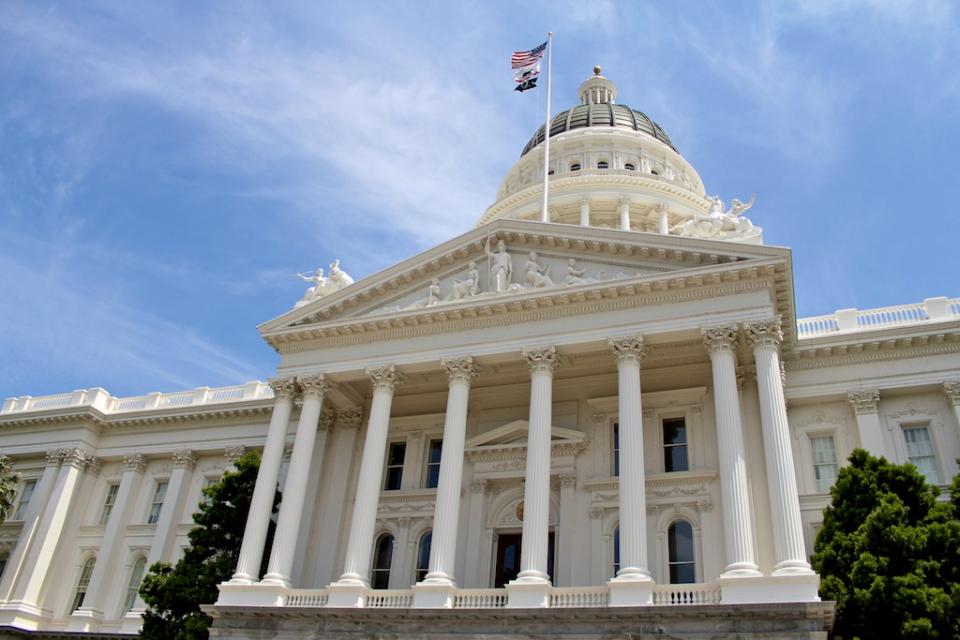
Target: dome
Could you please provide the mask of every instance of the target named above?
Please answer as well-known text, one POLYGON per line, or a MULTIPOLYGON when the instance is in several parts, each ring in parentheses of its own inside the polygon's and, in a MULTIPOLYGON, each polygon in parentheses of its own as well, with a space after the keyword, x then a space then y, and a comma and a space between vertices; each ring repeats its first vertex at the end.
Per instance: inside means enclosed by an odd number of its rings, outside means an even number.
MULTIPOLYGON (((628 106, 608 102, 604 103, 583 104, 559 113, 551 120, 550 138, 568 131, 588 127, 614 127, 630 129, 643 133, 667 145, 676 152, 677 150, 662 127, 643 113, 628 106)), ((522 150, 521 158, 544 140, 544 129, 542 125, 522 150)))
MULTIPOLYGON (((551 138, 559 134, 576 129, 591 127, 613 127, 629 129, 645 134, 665 144, 675 151, 677 150, 662 127, 643 113, 628 106, 615 104, 617 93, 615 84, 600 74, 601 68, 596 66, 592 77, 582 83, 579 89, 582 104, 557 114, 551 121, 550 132, 551 138)), ((521 157, 544 141, 544 128, 542 125, 522 150, 521 157)))

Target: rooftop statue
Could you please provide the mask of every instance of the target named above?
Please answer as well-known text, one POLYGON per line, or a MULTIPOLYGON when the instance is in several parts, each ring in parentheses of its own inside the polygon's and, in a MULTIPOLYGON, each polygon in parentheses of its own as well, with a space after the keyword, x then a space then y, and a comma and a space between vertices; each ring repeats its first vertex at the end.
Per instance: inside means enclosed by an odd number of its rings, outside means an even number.
POLYGON ((308 288, 301 299, 296 303, 294 308, 298 308, 313 301, 335 292, 354 283, 353 278, 339 268, 339 258, 330 265, 330 275, 325 278, 323 268, 318 267, 313 275, 299 273, 295 274, 306 282, 314 283, 314 286, 308 288))
POLYGON ((670 234, 700 238, 716 238, 748 237, 760 234, 760 229, 756 227, 743 214, 754 205, 756 197, 754 193, 747 202, 743 202, 737 198, 732 199, 730 210, 726 212, 723 201, 718 195, 706 197, 710 203, 707 213, 697 215, 674 227, 670 230, 670 234))

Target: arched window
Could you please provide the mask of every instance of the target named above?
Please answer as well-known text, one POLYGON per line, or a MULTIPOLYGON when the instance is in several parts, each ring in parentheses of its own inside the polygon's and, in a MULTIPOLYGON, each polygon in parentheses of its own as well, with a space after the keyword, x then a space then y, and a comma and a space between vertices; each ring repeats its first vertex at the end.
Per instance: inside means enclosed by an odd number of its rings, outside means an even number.
POLYGON ((72 612, 78 609, 83 603, 91 578, 95 563, 95 557, 90 557, 84 563, 80 573, 72 605, 70 611, 72 612))
POLYGON ((668 549, 670 584, 677 584, 692 583, 696 582, 696 575, 693 542, 693 533, 691 525, 683 520, 679 520, 670 525, 668 532, 668 549))
POLYGON ((418 548, 416 571, 416 583, 424 580, 429 570, 429 566, 432 536, 432 532, 428 531, 421 536, 418 548))
POLYGON ((613 538, 613 573, 615 578, 621 568, 620 552, 620 534, 619 525, 614 529, 613 538))
POLYGON ((128 613, 133 609, 143 576, 146 562, 146 558, 140 555, 134 563, 130 573, 123 606, 121 613, 122 616, 128 613))
POLYGON ((624 169, 632 171, 636 170, 636 168, 635 164, 631 163, 627 163, 624 165, 624 169))
POLYGON ((4 571, 9 557, 9 551, 5 549, 0 552, 0 577, 2 577, 4 571))
POLYGON ((570 165, 570 170, 571 172, 578 171, 582 168, 581 167, 580 163, 574 163, 570 165))
POLYGON ((394 544, 394 537, 389 534, 383 534, 377 541, 375 545, 374 558, 371 580, 371 586, 375 589, 385 589, 389 588, 390 571, 391 567, 394 544))
POLYGON ((608 169, 609 165, 607 161, 599 161, 597 164, 597 169, 608 169))

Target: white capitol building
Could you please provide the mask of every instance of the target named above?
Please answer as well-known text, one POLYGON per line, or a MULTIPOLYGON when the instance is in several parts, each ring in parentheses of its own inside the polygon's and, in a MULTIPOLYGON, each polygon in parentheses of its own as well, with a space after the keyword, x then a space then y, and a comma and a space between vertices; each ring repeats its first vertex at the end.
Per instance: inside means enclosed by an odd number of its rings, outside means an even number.
POLYGON ((181 557, 203 486, 215 481, 244 450, 262 450, 262 463, 235 573, 211 608, 215 638, 526 637, 705 637, 821 638, 832 623, 833 605, 818 599, 819 580, 808 561, 832 481, 854 447, 916 466, 935 484, 944 485, 956 474, 960 446, 960 299, 935 298, 896 307, 796 318, 790 249, 763 245, 762 231, 743 215, 753 203, 708 198, 701 178, 655 121, 616 101, 616 87, 597 70, 580 88, 581 104, 551 119, 549 219, 542 220, 544 130, 533 136, 474 229, 354 284, 337 262, 288 313, 260 325, 261 335, 282 357, 271 382, 116 398, 101 388, 6 400, 0 412, 0 446, 22 477, 13 515, 0 528, 0 637, 110 637, 136 634, 144 605, 135 592, 148 565, 181 557), (264 550, 275 486, 283 493, 272 548, 264 550), (257 573, 264 551, 270 555, 265 575, 257 573))

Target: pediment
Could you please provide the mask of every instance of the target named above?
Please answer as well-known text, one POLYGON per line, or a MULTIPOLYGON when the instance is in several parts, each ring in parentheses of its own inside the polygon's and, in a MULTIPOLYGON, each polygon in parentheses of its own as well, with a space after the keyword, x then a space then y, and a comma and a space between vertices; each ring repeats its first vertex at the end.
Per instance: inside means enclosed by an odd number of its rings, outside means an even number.
MULTIPOLYGON (((474 230, 334 292, 292 310, 260 326, 261 334, 274 346, 286 341, 388 330, 535 308, 539 305, 555 306, 624 295, 634 295, 680 288, 689 289, 739 278, 779 276, 789 282, 789 252, 781 248, 587 227, 501 219, 474 230)), ((350 269, 349 259, 343 258, 343 269, 350 269)), ((784 295, 785 304, 791 305, 790 295, 784 295)))
MULTIPOLYGON (((468 440, 465 444, 465 450, 474 451, 496 449, 506 447, 526 447, 529 428, 528 420, 516 420, 480 434, 468 440)), ((551 430, 551 440, 553 444, 585 444, 585 433, 552 425, 551 430)))

